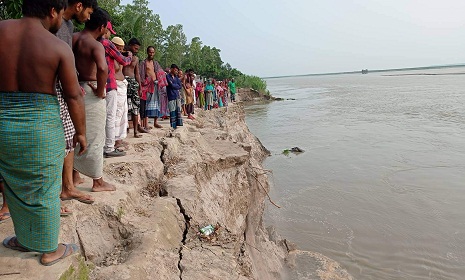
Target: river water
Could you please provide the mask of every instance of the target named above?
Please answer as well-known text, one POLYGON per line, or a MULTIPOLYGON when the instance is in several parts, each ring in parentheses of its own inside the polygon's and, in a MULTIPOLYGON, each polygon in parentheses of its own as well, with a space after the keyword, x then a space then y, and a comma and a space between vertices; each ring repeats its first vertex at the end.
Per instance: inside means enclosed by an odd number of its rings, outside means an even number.
MULTIPOLYGON (((268 88, 275 97, 296 99, 246 106, 246 120, 250 129, 273 154, 265 162, 265 168, 273 170, 271 193, 272 200, 283 208, 279 209, 268 203, 265 219, 266 224, 275 226, 280 235, 296 243, 300 249, 322 253, 336 261, 357 279, 465 279, 465 75, 426 75, 388 76, 396 73, 370 74, 364 75, 359 74, 268 79, 268 88), (284 155, 283 150, 296 146, 304 149, 305 153, 284 155)), ((434 70, 433 73, 465 72, 465 68, 448 70, 434 70)))

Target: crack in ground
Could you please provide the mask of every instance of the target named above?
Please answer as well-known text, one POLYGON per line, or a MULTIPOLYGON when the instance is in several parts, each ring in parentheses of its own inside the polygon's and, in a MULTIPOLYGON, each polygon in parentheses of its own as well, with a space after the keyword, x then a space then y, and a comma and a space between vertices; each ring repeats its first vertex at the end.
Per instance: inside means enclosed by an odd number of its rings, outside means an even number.
POLYGON ((80 235, 78 228, 78 222, 76 219, 76 225, 75 223, 76 231, 77 235, 81 250, 85 260, 88 261, 84 246, 84 244, 80 235))
POLYGON ((181 200, 178 198, 176 198, 177 204, 179 206, 181 214, 182 214, 185 220, 185 228, 183 233, 182 246, 180 246, 179 253, 179 257, 178 268, 180 271, 180 280, 182 280, 182 276, 183 270, 181 263, 183 256, 182 252, 184 245, 185 247, 188 231, 190 226, 190 222, 191 218, 187 215, 185 209, 182 205, 181 200))

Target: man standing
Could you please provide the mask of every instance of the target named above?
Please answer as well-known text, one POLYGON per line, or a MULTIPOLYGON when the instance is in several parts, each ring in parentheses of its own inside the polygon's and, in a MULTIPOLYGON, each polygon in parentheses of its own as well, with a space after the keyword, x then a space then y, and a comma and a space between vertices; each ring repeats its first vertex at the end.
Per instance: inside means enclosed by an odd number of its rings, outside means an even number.
POLYGON ((128 100, 128 110, 131 114, 131 118, 133 123, 134 133, 134 137, 139 138, 143 136, 136 132, 148 133, 139 123, 140 98, 139 96, 140 86, 139 63, 139 58, 135 55, 138 53, 140 46, 140 42, 136 38, 132 38, 128 43, 127 51, 131 51, 133 55, 131 64, 123 67, 123 74, 128 82, 128 88, 127 92, 128 100))
POLYGON ((236 85, 234 79, 234 78, 228 83, 228 87, 231 95, 231 102, 235 102, 236 98, 235 100, 236 90, 236 85))
POLYGON ((158 87, 157 78, 157 73, 163 70, 157 61, 154 61, 155 49, 152 45, 147 48, 147 58, 141 62, 140 68, 141 88, 141 118, 144 114, 143 122, 145 129, 149 129, 148 122, 149 117, 154 117, 154 128, 162 128, 162 126, 157 123, 158 118, 160 114, 160 108, 158 87))
POLYGON ((56 74, 61 82, 65 99, 76 131, 73 139, 83 148, 80 153, 85 152, 87 148, 84 105, 75 70, 72 51, 66 44, 50 33, 56 33, 61 25, 64 8, 68 2, 63 0, 44 1, 24 0, 22 6, 24 17, 18 20, 8 20, 0 22, 0 58, 2 65, 0 73, 0 173, 4 179, 4 190, 7 198, 16 236, 9 237, 2 242, 5 247, 20 251, 33 251, 43 253, 39 262, 44 265, 52 265, 80 249, 74 244, 58 244, 60 224, 60 202, 59 197, 61 189, 63 160, 65 155, 65 147, 63 127, 60 117, 60 107, 55 92, 56 74), (27 48, 28 55, 23 54, 27 48))
MULTIPOLYGON (((109 17, 104 10, 97 8, 86 23, 84 30, 73 35, 73 47, 80 84, 86 93, 84 97, 86 122, 87 132, 86 136, 89 142, 89 146, 86 152, 80 155, 75 155, 74 166, 75 167, 74 174, 75 181, 81 180, 79 172, 93 179, 92 191, 96 192, 103 191, 113 191, 117 188, 103 180, 103 149, 105 141, 106 108, 105 95, 105 88, 108 75, 108 67, 105 57, 105 51, 103 46, 97 39, 106 34, 106 28, 109 17)), ((76 150, 78 151, 84 147, 80 146, 76 150)))
MULTIPOLYGON (((115 77, 117 85, 117 105, 115 125, 115 148, 122 148, 127 147, 128 143, 123 140, 127 137, 128 119, 128 106, 127 89, 128 83, 124 76, 122 70, 124 66, 115 61, 115 77)), ((121 51, 124 56, 129 55, 129 52, 124 52, 124 48, 125 44, 124 40, 119 37, 114 37, 111 41, 113 42, 120 53, 121 51)))
POLYGON ((170 112, 170 123, 171 127, 175 129, 179 126, 183 126, 182 120, 181 109, 181 103, 180 99, 179 92, 182 87, 181 81, 178 77, 179 70, 178 65, 172 64, 170 69, 170 73, 166 75, 167 82, 168 84, 166 88, 168 97, 168 105, 170 112))
MULTIPOLYGON (((62 200, 68 200, 75 199, 84 203, 91 204, 95 201, 92 196, 83 193, 77 190, 74 186, 82 182, 73 182, 73 170, 74 152, 73 139, 75 132, 66 104, 63 98, 62 89, 60 83, 57 83, 57 94, 60 105, 60 116, 62 120, 64 129, 66 145, 66 154, 63 166, 62 183, 62 192, 60 196, 62 200)), ((56 34, 56 36, 67 43, 72 49, 72 35, 74 31, 73 19, 79 23, 83 23, 87 21, 92 13, 97 7, 97 0, 68 0, 68 5, 63 14, 63 22, 60 28, 56 34)), ((66 208, 61 210, 66 213, 66 208)))
POLYGON ((106 32, 100 40, 105 50, 105 57, 108 67, 108 75, 106 87, 106 129, 105 127, 106 137, 104 149, 104 157, 117 157, 126 155, 126 152, 120 150, 115 148, 116 119, 117 109, 117 94, 118 96, 117 88, 118 88, 115 76, 115 61, 121 65, 125 66, 130 64, 132 60, 132 53, 128 51, 128 56, 126 57, 121 54, 113 43, 109 39, 111 34, 116 34, 112 27, 112 25, 109 20, 106 27, 106 32))

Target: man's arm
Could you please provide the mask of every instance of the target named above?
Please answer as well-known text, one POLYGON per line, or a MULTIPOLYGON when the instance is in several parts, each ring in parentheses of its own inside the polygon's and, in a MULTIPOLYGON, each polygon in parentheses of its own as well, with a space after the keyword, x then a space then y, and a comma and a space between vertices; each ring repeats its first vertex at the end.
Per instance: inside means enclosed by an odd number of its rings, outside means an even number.
POLYGON ((79 155, 83 154, 87 148, 86 133, 85 107, 83 98, 76 74, 74 57, 70 48, 66 48, 62 47, 61 52, 60 63, 58 69, 58 75, 63 91, 63 96, 69 110, 69 113, 76 131, 74 138, 74 145, 79 142, 80 146, 80 150, 79 155))
POLYGON ((105 52, 112 58, 120 64, 124 66, 131 64, 132 60, 132 55, 127 57, 123 56, 118 50, 114 44, 109 40, 105 39, 102 43, 103 44, 105 48, 105 52))
POLYGON ((183 87, 182 86, 180 79, 176 77, 174 77, 173 81, 174 79, 173 86, 172 84, 173 89, 178 90, 179 90, 183 87))
POLYGON ((108 66, 105 57, 105 51, 104 46, 97 42, 93 48, 92 53, 92 58, 96 64, 97 68, 97 87, 94 91, 98 98, 105 98, 105 91, 108 74, 108 66))

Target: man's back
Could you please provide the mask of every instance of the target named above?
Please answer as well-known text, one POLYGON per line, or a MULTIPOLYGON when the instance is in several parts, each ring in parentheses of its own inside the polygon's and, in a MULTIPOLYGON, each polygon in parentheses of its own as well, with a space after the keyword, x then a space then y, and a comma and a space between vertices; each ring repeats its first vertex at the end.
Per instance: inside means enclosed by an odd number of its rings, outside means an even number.
POLYGON ((98 52, 100 54, 99 58, 105 60, 104 49, 102 45, 94 38, 90 34, 86 32, 81 32, 73 34, 73 46, 74 54, 76 62, 76 68, 79 74, 79 81, 93 81, 97 80, 97 67, 96 63, 97 57, 98 52))
POLYGON ((0 61, 2 61, 2 67, 0 67, 0 77, 8 77, 6 78, 0 78, 0 91, 9 92, 35 92, 51 94, 55 94, 54 88, 57 71, 61 65, 62 59, 68 57, 68 62, 73 63, 71 49, 63 42, 54 36, 41 25, 39 26, 34 22, 38 19, 30 18, 23 18, 19 20, 8 20, 0 22, 0 61))

